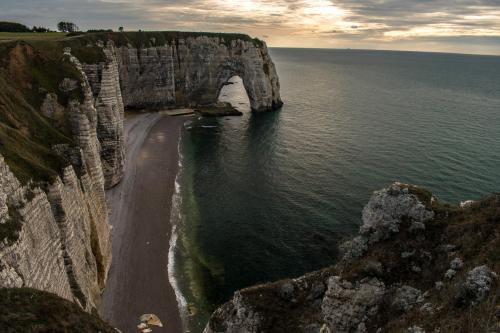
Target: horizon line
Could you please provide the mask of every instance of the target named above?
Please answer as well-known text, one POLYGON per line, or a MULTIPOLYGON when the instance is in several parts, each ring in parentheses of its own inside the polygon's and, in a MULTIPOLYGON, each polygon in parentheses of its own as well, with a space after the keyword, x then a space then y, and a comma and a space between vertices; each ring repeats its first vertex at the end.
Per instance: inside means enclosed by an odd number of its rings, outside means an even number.
POLYGON ((388 49, 381 49, 359 48, 339 48, 317 47, 308 47, 286 46, 268 46, 268 48, 275 49, 303 49, 326 50, 342 50, 365 51, 369 51, 392 52, 397 52, 420 53, 424 53, 447 54, 460 55, 475 56, 498 57, 500 57, 500 54, 475 53, 469 53, 446 51, 430 51, 410 50, 388 49))

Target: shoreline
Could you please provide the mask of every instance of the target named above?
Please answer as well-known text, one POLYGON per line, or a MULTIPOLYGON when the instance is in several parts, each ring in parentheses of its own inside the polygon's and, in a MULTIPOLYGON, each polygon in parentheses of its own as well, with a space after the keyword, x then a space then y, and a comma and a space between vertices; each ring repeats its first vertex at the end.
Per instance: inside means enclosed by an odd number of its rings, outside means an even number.
MULTIPOLYGON (((174 291, 183 328, 183 331, 189 331, 188 318, 188 303, 180 288, 176 274, 176 263, 175 259, 178 239, 178 229, 179 225, 182 221, 182 214, 181 210, 182 206, 182 199, 181 190, 179 182, 179 178, 182 172, 182 155, 181 150, 182 140, 182 136, 180 133, 177 147, 178 155, 178 170, 174 181, 175 190, 172 196, 172 205, 170 218, 171 230, 171 234, 169 242, 168 259, 168 272, 169 282, 174 291)), ((178 130, 181 131, 182 127, 178 130)))
POLYGON ((183 324, 180 312, 182 308, 175 287, 176 282, 171 280, 172 241, 176 240, 175 229, 171 217, 175 210, 173 206, 176 193, 176 183, 180 166, 179 155, 180 133, 186 117, 169 117, 154 113, 127 116, 124 126, 126 152, 124 177, 118 185, 106 192, 107 202, 110 209, 109 220, 112 230, 112 251, 113 259, 106 286, 103 292, 101 311, 102 317, 123 332, 131 332, 138 331, 139 318, 142 314, 155 313, 163 323, 163 327, 153 327, 154 332, 183 332, 183 324))

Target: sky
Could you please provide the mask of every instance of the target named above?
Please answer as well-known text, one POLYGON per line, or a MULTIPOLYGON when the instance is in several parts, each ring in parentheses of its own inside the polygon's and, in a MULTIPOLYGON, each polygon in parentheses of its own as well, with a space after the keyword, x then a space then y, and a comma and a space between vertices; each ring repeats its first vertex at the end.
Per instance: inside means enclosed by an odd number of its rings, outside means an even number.
POLYGON ((63 20, 75 22, 82 30, 94 28, 111 28, 115 30, 122 26, 127 30, 167 30, 241 32, 263 39, 272 47, 355 48, 471 53, 500 55, 500 0, 275 0, 70 0, 0 0, 0 20, 18 21, 27 25, 41 25, 55 29, 57 22, 63 20))

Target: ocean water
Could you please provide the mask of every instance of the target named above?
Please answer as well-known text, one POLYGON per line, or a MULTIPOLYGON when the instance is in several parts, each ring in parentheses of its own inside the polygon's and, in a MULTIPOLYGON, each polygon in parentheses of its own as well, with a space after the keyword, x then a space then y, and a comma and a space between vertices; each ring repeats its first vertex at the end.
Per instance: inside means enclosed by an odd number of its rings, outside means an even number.
POLYGON ((480 197, 500 189, 500 57, 381 51, 289 49, 270 49, 278 70, 284 107, 278 112, 255 115, 249 113, 248 99, 238 78, 221 92, 220 99, 229 101, 246 113, 241 117, 195 120, 185 125, 180 146, 182 168, 178 177, 178 192, 174 199, 178 209, 172 215, 177 227, 177 239, 172 245, 173 271, 191 332, 200 332, 214 307, 228 300, 235 290, 255 284, 303 274, 336 263, 338 243, 356 233, 360 223, 361 211, 373 191, 384 187, 397 180, 423 186, 443 200, 453 203, 480 197))

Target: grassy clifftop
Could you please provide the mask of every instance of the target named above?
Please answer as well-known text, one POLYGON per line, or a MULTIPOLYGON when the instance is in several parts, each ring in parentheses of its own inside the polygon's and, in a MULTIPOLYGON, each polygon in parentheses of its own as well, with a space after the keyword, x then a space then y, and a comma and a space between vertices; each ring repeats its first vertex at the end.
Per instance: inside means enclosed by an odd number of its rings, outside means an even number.
POLYGON ((193 32, 173 31, 137 31, 135 32, 118 32, 86 33, 80 36, 72 37, 72 43, 81 42, 86 43, 94 43, 100 40, 113 40, 116 46, 126 46, 129 44, 135 47, 145 47, 159 45, 164 45, 180 39, 203 37, 220 38, 223 42, 227 44, 234 40, 240 40, 252 42, 257 45, 262 45, 262 41, 256 38, 252 38, 246 34, 234 33, 193 32))

